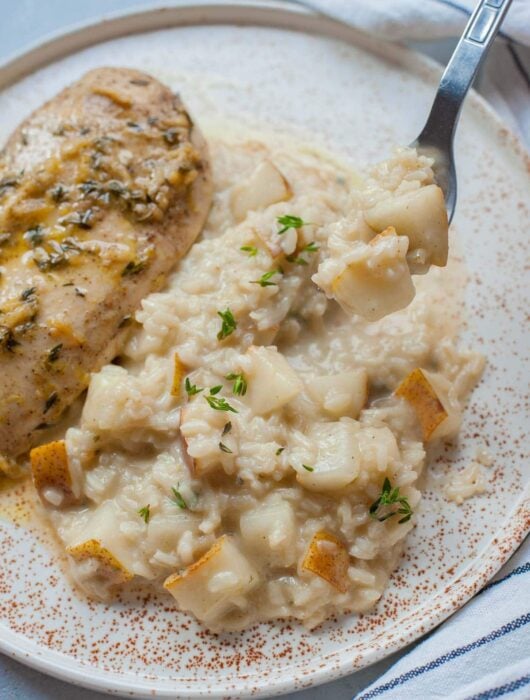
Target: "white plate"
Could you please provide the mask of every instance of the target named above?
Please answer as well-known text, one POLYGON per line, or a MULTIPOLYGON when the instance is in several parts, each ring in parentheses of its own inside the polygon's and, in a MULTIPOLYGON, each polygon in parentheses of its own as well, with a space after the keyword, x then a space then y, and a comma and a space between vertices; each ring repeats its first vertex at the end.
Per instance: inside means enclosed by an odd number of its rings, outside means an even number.
MULTIPOLYGON (((466 310, 473 323, 465 342, 486 352, 489 362, 483 381, 472 396, 458 448, 448 449, 428 468, 422 511, 401 564, 376 610, 369 615, 344 617, 327 623, 312 633, 285 623, 256 626, 244 634, 210 635, 185 615, 176 612, 168 599, 141 592, 109 606, 86 601, 72 590, 34 508, 30 489, 22 486, 0 493, 0 649, 25 663, 80 685, 135 697, 262 696, 305 687, 347 674, 404 646, 450 615, 490 578, 522 540, 529 526, 529 471, 523 455, 525 431, 524 403, 528 362, 523 333, 526 305, 522 257, 528 246, 529 160, 515 139, 477 95, 469 95, 456 143, 460 196, 453 229, 470 271, 466 310), (477 445, 487 445, 495 464, 488 470, 488 492, 458 507, 444 500, 439 483, 442 476, 469 463, 477 445)), ((206 126, 218 117, 261 123, 342 153, 356 163, 385 157, 394 145, 409 142, 418 132, 430 104, 439 75, 438 67, 415 54, 306 13, 276 9, 220 6, 150 11, 103 23, 54 40, 6 65, 0 77, 0 86, 15 81, 0 94, 1 140, 24 115, 89 68, 104 64, 127 65, 147 70, 180 91, 197 120, 206 126), (103 39, 163 26, 172 28, 100 43, 103 39), (238 21, 242 26, 207 26, 238 21), (73 54, 73 47, 94 46, 73 54)))

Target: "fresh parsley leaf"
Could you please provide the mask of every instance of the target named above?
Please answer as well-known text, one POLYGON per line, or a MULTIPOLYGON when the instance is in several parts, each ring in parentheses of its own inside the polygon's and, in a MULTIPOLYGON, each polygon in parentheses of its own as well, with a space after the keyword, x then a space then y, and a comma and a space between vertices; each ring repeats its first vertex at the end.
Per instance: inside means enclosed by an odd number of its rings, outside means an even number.
POLYGON ((210 395, 204 397, 212 409, 222 411, 230 411, 235 413, 239 412, 229 404, 224 398, 210 395))
POLYGON ((310 472, 314 472, 314 467, 306 465, 307 464, 302 464, 303 468, 307 471, 310 472))
POLYGON ((281 271, 277 270, 272 270, 263 274, 259 280, 253 280, 251 283, 258 284, 262 287, 273 286, 277 286, 277 282, 271 282, 270 279, 281 271))
POLYGON ((234 380, 233 390, 233 394, 239 396, 243 396, 246 394, 248 385, 245 376, 241 373, 231 373, 226 375, 226 379, 230 380, 234 380))
POLYGON ((218 332, 217 337, 218 340, 222 340, 232 334, 237 327, 237 323, 230 309, 228 308, 223 312, 218 310, 217 314, 222 320, 221 330, 218 332))
POLYGON ((240 250, 248 253, 249 257, 253 257, 257 255, 258 251, 258 247, 248 245, 240 246, 240 250))
POLYGON ((221 385, 217 385, 211 388, 210 387, 209 394, 211 395, 215 395, 217 394, 222 390, 223 386, 221 385))
POLYGON ((390 480, 385 478, 380 495, 376 501, 372 503, 369 509, 369 513, 372 518, 382 522, 393 516, 398 514, 404 516, 397 522, 401 524, 409 521, 413 513, 407 498, 399 494, 399 487, 392 488, 390 480), (389 510, 387 506, 399 506, 389 510))
POLYGON ((292 228, 294 229, 298 229, 309 223, 305 222, 301 218, 293 215, 285 215, 277 217, 277 221, 281 228, 277 231, 278 235, 282 235, 288 230, 292 228))
POLYGON ((140 516, 144 521, 146 524, 149 522, 150 516, 150 506, 148 503, 147 505, 141 508, 137 511, 140 516))
POLYGON ((187 509, 188 507, 185 500, 184 499, 176 487, 172 487, 173 498, 171 499, 179 508, 183 509, 187 509))
POLYGON ((195 385, 191 384, 189 377, 186 377, 185 382, 185 389, 189 397, 199 393, 203 391, 204 390, 203 388, 199 388, 195 385))
POLYGON ((221 442, 219 442, 219 446, 220 450, 226 453, 232 454, 232 450, 230 449, 225 445, 221 442))

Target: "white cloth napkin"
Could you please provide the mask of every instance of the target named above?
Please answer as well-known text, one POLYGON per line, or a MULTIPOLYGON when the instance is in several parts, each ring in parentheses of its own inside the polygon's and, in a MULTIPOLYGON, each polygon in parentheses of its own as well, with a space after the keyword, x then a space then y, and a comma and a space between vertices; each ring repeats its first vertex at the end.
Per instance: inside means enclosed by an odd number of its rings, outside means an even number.
MULTIPOLYGON (((398 41, 425 41, 460 36, 477 0, 293 0, 299 4, 309 7, 385 38, 398 41)), ((530 0, 513 0, 496 41, 489 52, 484 70, 480 78, 480 91, 509 125, 530 148, 530 0)))
MULTIPOLYGON (((461 610, 405 655, 374 683, 356 696, 355 700, 434 700, 440 698, 447 700, 490 700, 503 697, 530 700, 530 536, 496 578, 461 610)), ((476 0, 300 0, 299 3, 386 38, 401 41, 425 41, 460 36, 476 0)), ((497 39, 488 56, 478 89, 530 148, 530 0, 514 0, 497 39)))

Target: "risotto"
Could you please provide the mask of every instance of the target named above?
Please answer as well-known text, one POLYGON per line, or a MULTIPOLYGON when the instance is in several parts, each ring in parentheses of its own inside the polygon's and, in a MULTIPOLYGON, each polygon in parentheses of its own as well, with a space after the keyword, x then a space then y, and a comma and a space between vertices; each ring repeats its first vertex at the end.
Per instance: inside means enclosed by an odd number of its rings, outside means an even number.
POLYGON ((455 313, 443 287, 461 277, 455 262, 416 279, 416 295, 410 272, 425 272, 431 264, 444 265, 447 255, 445 210, 428 161, 405 149, 361 179, 323 153, 274 141, 213 136, 210 142, 216 197, 205 229, 162 292, 149 295, 130 323, 130 336, 120 359, 92 376, 80 421, 68 429, 65 440, 46 444, 32 451, 33 478, 54 526, 68 553, 75 579, 88 594, 105 599, 135 576, 167 589, 182 610, 191 612, 211 630, 239 629, 258 621, 292 617, 311 628, 336 612, 369 610, 380 598, 419 512, 418 480, 424 465, 427 444, 458 433, 462 403, 482 370, 481 356, 457 349, 455 313))

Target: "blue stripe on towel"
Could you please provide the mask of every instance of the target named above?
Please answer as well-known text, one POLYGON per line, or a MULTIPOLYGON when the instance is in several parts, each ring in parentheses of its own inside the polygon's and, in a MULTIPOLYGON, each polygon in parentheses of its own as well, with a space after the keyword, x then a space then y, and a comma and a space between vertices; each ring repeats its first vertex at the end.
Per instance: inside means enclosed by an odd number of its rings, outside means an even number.
POLYGON ((426 672, 437 668, 449 661, 453 660, 473 650, 485 645, 510 633, 529 623, 530 623, 530 612, 528 612, 473 642, 453 650, 428 663, 410 670, 396 678, 359 696, 358 700, 369 700, 405 683, 410 680, 419 676, 426 672))
POLYGON ((530 562, 526 562, 526 563, 513 569, 511 572, 502 578, 492 582, 488 584, 481 589, 477 595, 479 595, 485 591, 491 589, 497 585, 502 583, 515 576, 530 572, 530 562))
POLYGON ((487 690, 472 696, 467 700, 493 700, 502 696, 520 689, 525 686, 530 684, 530 674, 528 674, 501 686, 487 690))

